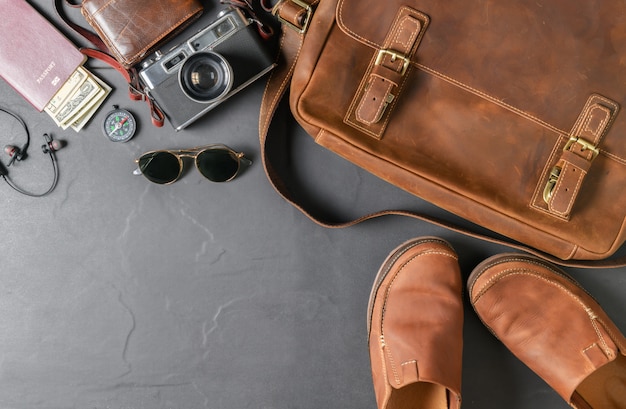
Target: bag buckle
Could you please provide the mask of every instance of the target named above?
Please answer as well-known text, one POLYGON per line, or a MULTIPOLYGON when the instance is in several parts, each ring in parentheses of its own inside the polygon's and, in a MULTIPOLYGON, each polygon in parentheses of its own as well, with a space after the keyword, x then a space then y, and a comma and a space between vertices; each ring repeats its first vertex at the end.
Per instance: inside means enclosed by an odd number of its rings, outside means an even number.
POLYGON ((403 54, 397 52, 392 50, 384 49, 380 49, 378 53, 375 63, 375 65, 381 65, 385 56, 390 56, 392 63, 399 59, 403 61, 402 69, 400 73, 403 76, 406 72, 410 64, 410 59, 403 54))
POLYGON ((272 10, 272 14, 276 16, 279 21, 288 27, 294 30, 300 34, 304 34, 308 29, 311 19, 313 12, 312 6, 308 4, 301 0, 282 0, 276 4, 272 10), (283 2, 288 1, 303 9, 305 13, 299 22, 299 26, 283 17, 279 13, 283 2))
POLYGON ((592 152, 592 160, 599 155, 599 148, 594 145, 590 142, 582 138, 578 137, 571 137, 565 146, 563 150, 566 151, 570 149, 573 145, 577 143, 582 146, 582 151, 589 150, 592 152))
POLYGON ((558 166, 554 166, 551 171, 546 185, 543 192, 543 198, 546 203, 549 203, 551 198, 552 198, 553 192, 559 178, 562 169, 558 166))
MULTIPOLYGON (((595 159, 599 154, 599 148, 594 145, 590 142, 582 138, 573 136, 575 137, 570 137, 563 150, 568 152, 574 144, 578 144, 582 146, 582 152, 589 150, 592 154, 591 160, 595 159)), ((549 203, 551 198, 552 198, 554 189, 557 183, 562 170, 560 166, 554 166, 551 171, 546 185, 543 194, 543 198, 546 203, 549 203)))

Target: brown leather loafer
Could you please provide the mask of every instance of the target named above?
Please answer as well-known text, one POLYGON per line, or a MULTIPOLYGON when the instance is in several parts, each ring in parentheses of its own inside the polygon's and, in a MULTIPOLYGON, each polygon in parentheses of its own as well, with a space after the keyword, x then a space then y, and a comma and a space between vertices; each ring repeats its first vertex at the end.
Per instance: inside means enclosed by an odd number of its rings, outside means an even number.
POLYGON ((514 354, 544 380, 572 406, 581 409, 626 409, 626 339, 594 299, 571 278, 554 266, 535 257, 518 254, 508 254, 493 257, 480 264, 472 273, 468 282, 471 303, 482 321, 514 354))
POLYGON ((376 278, 369 301, 368 318, 369 347, 375 393, 379 409, 459 409, 461 398, 462 338, 463 316, 462 293, 462 280, 456 254, 449 244, 440 239, 427 237, 413 240, 403 244, 392 252, 382 266, 376 278))

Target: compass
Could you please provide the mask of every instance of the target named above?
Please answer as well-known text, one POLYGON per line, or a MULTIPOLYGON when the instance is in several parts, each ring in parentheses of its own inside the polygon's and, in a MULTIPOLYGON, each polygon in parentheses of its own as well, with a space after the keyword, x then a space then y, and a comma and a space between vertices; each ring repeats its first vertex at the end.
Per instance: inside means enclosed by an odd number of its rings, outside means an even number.
POLYGON ((113 105, 113 110, 108 113, 103 123, 103 132, 111 141, 118 142, 127 142, 133 137, 136 131, 136 122, 134 116, 129 111, 120 108, 116 105, 113 105))

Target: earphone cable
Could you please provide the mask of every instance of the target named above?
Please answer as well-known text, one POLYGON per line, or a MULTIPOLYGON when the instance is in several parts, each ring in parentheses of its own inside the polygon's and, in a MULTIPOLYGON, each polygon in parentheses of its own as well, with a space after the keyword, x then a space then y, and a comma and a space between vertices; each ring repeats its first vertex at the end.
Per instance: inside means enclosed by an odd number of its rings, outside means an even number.
POLYGON ((55 157, 52 152, 49 152, 52 164, 54 175, 52 183, 50 187, 45 192, 41 193, 36 193, 30 192, 18 186, 6 175, 1 175, 5 181, 11 188, 20 193, 32 197, 42 197, 47 195, 52 192, 55 188, 57 184, 59 177, 59 173, 58 168, 55 157))
MULTIPOLYGON (((20 193, 32 197, 39 197, 46 196, 55 189, 59 178, 59 171, 53 149, 48 149, 43 152, 48 154, 51 160, 54 175, 51 186, 43 193, 34 193, 24 189, 14 183, 8 176, 5 171, 0 175, 11 188, 20 193)), ((27 127, 23 119, 13 112, 0 106, 0 112, 3 112, 11 116, 19 122, 25 132, 26 138, 26 142, 20 150, 25 153, 30 143, 30 135, 27 127)), ((12 159, 6 167, 10 167, 14 162, 12 159)), ((45 139, 48 134, 44 134, 45 139)))

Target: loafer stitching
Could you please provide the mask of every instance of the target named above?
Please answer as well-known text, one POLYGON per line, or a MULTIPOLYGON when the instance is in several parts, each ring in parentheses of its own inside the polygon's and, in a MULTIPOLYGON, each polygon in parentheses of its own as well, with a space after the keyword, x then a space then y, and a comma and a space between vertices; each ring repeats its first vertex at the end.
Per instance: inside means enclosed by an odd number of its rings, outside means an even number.
POLYGON ((550 279, 540 272, 521 268, 511 268, 504 270, 488 280, 488 282, 483 285, 472 302, 475 303, 492 287, 499 281, 506 277, 515 275, 526 276, 539 279, 558 288, 566 293, 569 297, 573 299, 580 305, 581 305, 589 317, 589 311, 594 311, 583 302, 581 298, 577 296, 566 287, 550 279))
POLYGON ((381 314, 381 324, 380 322, 381 339, 383 340, 384 348, 391 364, 394 379, 397 385, 400 385, 401 383, 396 367, 397 365, 394 360, 390 345, 384 341, 384 326, 387 301, 388 300, 390 291, 395 281, 403 270, 411 263, 419 258, 419 257, 427 255, 439 255, 449 257, 455 260, 458 260, 458 256, 454 253, 450 253, 442 250, 427 249, 415 255, 408 260, 401 266, 397 270, 385 290, 381 314))
POLYGON ((523 257, 525 256, 512 256, 497 258, 490 263, 482 267, 479 272, 474 272, 470 275, 476 277, 472 279, 470 276, 471 283, 470 296, 472 295, 474 285, 479 278, 483 274, 492 267, 509 262, 517 262, 531 264, 538 267, 547 269, 550 272, 568 281, 585 293, 592 299, 597 302, 594 297, 590 294, 577 282, 573 278, 557 269, 556 269, 551 265, 546 263, 531 256, 523 257))
MULTIPOLYGON (((539 272, 535 271, 531 271, 521 268, 513 268, 504 270, 493 277, 481 288, 475 299, 471 300, 474 306, 485 293, 499 281, 504 278, 515 275, 522 275, 541 280, 559 289, 576 302, 585 312, 593 329, 597 336, 600 345, 607 357, 612 358, 615 356, 613 352, 606 342, 605 338, 597 326, 598 322, 602 324, 611 339, 616 340, 615 336, 600 319, 593 309, 578 296, 573 293, 566 287, 561 284, 549 279, 539 272)), ((485 323, 485 324, 494 335, 496 335, 492 328, 485 323)), ((615 342, 617 347, 618 342, 615 342)))
MULTIPOLYGON (((408 252, 414 250, 419 246, 426 244, 439 244, 445 246, 456 258, 458 260, 456 253, 450 244, 445 240, 435 237, 427 236, 408 241, 394 250, 394 251, 383 264, 374 284, 370 301, 368 304, 368 318, 367 322, 368 330, 368 344, 369 342, 369 336, 371 333, 371 324, 374 305, 374 299, 382 284, 392 270, 398 260, 399 259, 408 252)), ((434 249, 429 251, 435 251, 434 249)))

